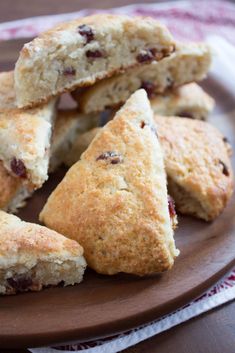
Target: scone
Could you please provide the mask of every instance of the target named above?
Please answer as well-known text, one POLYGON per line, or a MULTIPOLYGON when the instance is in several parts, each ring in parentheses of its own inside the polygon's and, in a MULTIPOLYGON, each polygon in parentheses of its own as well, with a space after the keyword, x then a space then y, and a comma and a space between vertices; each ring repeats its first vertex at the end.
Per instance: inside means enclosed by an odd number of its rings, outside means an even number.
POLYGON ((130 95, 138 89, 143 87, 147 92, 150 99, 156 94, 163 93, 168 89, 172 89, 184 84, 195 81, 199 81, 206 77, 208 71, 211 63, 211 52, 209 46, 203 43, 197 44, 183 44, 177 43, 176 50, 173 54, 159 62, 154 62, 144 66, 130 69, 126 72, 98 82, 92 86, 73 92, 73 96, 79 104, 80 112, 88 113, 102 111, 107 108, 118 106, 126 101, 130 95))
POLYGON ((32 191, 24 184, 20 178, 13 177, 4 167, 2 162, 0 160, 0 208, 11 213, 16 213, 18 209, 24 206, 26 202, 26 199, 30 196, 32 191))
POLYGON ((51 136, 55 113, 56 101, 55 99, 50 100, 49 103, 45 104, 33 109, 22 110, 15 107, 14 79, 13 71, 0 73, 0 160, 8 171, 14 176, 23 180, 25 184, 30 184, 34 188, 39 188, 48 177, 48 168, 50 149, 51 136))
POLYGON ((58 111, 52 138, 51 153, 49 172, 53 172, 63 163, 67 156, 70 151, 71 154, 71 148, 75 142, 81 134, 95 126, 98 126, 100 118, 100 115, 98 114, 89 115, 79 114, 75 108, 70 110, 60 110, 58 111))
POLYGON ((186 117, 199 120, 207 120, 208 116, 212 111, 214 107, 214 99, 205 92, 200 86, 195 83, 189 83, 177 88, 162 95, 157 95, 151 99, 151 106, 155 114, 165 116, 175 116, 186 117))
POLYGON ((232 194, 233 190, 233 173, 229 156, 230 150, 222 134, 213 126, 206 122, 182 118, 172 117, 168 119, 156 116, 155 120, 159 137, 164 154, 165 165, 168 178, 168 189, 170 194, 175 200, 177 210, 184 214, 189 214, 208 221, 215 219, 224 209, 232 194))
POLYGON ((0 210, 0 294, 14 294, 18 292, 33 291, 38 291, 47 286, 54 286, 59 285, 63 286, 70 285, 81 282, 86 265, 83 255, 83 248, 76 242, 66 238, 60 234, 45 227, 35 224, 24 222, 14 215, 10 215, 0 210))
POLYGON ((162 153, 154 127, 153 116, 147 96, 144 90, 140 90, 133 94, 123 107, 116 115, 96 136, 81 158, 68 172, 65 177, 50 196, 40 215, 40 220, 49 227, 62 233, 68 237, 77 240, 84 247, 84 254, 89 266, 100 273, 112 275, 121 272, 139 275, 146 275, 167 270, 171 268, 178 253, 174 243, 171 217, 174 221, 174 213, 171 207, 169 212, 166 183, 166 177, 163 162, 162 153))
MULTIPOLYGON (((221 133, 214 126, 202 121, 190 120, 186 118, 172 117, 168 118, 157 116, 155 118, 159 138, 164 154, 165 167, 168 179, 168 190, 170 195, 172 195, 176 203, 176 208, 183 214, 188 214, 209 221, 213 220, 223 211, 233 192, 233 173, 229 157, 231 154, 231 147, 221 133)), ((71 148, 71 153, 68 153, 64 162, 66 165, 71 166, 78 160, 81 154, 90 144, 100 129, 101 128, 95 128, 80 136, 76 140, 71 148)))
POLYGON ((174 41, 167 28, 151 18, 137 17, 132 18, 127 16, 103 14, 98 14, 62 24, 42 34, 31 42, 24 45, 15 68, 15 83, 18 107, 28 107, 47 100, 51 97, 76 88, 93 84, 98 80, 105 78, 131 67, 148 63, 154 60, 160 60, 174 51, 174 41))

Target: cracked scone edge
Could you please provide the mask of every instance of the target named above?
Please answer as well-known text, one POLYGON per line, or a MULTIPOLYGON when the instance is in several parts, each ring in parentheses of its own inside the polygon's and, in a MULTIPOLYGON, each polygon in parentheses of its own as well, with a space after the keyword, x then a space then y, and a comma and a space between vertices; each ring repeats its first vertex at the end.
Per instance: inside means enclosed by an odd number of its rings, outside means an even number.
POLYGON ((98 134, 81 158, 68 172, 63 180, 50 196, 40 215, 40 220, 49 227, 79 241, 83 248, 88 265, 100 273, 113 274, 121 272, 143 275, 165 271, 172 267, 174 261, 174 257, 178 255, 178 251, 175 247, 168 205, 166 179, 161 149, 154 130, 150 127, 154 124, 150 106, 144 91, 140 90, 133 95, 116 115, 98 134), (117 158, 121 158, 119 162, 115 162, 117 158), (143 120, 145 124, 142 129, 143 120))

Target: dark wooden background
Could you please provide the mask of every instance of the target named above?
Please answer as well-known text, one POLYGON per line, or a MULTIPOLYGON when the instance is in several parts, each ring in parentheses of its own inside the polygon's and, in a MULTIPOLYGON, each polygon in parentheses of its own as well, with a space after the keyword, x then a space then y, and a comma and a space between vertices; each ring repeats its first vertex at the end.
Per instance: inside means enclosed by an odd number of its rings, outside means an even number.
MULTIPOLYGON (((231 302, 178 326, 167 331, 122 352, 124 353, 219 353, 235 353, 235 302, 231 302)), ((132 1, 124 0, 101 0, 97 1, 93 0, 42 0, 38 1, 28 0, 0 0, 0 22, 8 21, 27 17, 77 11, 83 8, 107 8, 121 6, 130 4, 132 1)), ((9 42, 0 42, 0 70, 12 69, 17 58, 18 53, 24 42, 22 39, 9 42)), ((28 350, 8 351, 0 348, 0 353, 26 353, 28 350)), ((146 3, 155 1, 137 0, 132 0, 136 3, 146 3)))

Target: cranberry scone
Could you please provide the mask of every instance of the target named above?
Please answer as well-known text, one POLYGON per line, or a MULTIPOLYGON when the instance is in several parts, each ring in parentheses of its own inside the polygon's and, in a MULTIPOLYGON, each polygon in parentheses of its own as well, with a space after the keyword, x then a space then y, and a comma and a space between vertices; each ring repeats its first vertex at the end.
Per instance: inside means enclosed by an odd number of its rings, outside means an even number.
POLYGON ((114 119, 101 129, 81 158, 68 172, 65 177, 50 196, 40 215, 40 220, 53 229, 63 233, 68 237, 76 240, 84 247, 84 255, 89 266, 99 273, 112 275, 121 272, 139 275, 146 275, 167 270, 171 268, 178 253, 173 239, 173 225, 175 218, 175 212, 169 212, 165 172, 162 153, 154 127, 153 115, 145 90, 140 90, 133 94, 120 111, 116 114, 114 119))
POLYGON ((165 165, 168 179, 168 189, 175 201, 177 210, 184 214, 192 215, 207 221, 215 219, 224 209, 232 195, 233 191, 233 172, 229 156, 231 152, 231 148, 224 137, 217 128, 204 121, 193 120, 185 118, 172 117, 167 119, 155 115, 155 120, 160 142, 163 149, 165 165))
POLYGON ((208 45, 201 43, 185 44, 177 43, 175 52, 171 55, 158 62, 154 62, 140 67, 130 69, 126 72, 100 81, 92 86, 83 89, 75 90, 73 94, 74 99, 78 102, 81 112, 88 113, 102 111, 107 108, 118 106, 126 101, 131 94, 140 88, 144 88, 148 94, 148 98, 152 98, 156 94, 163 93, 168 89, 172 89, 184 84, 195 81, 199 81, 206 77, 208 71, 210 66, 212 57, 210 49, 208 45))
POLYGON ((0 159, 7 171, 17 178, 19 178, 26 184, 30 185, 35 189, 40 187, 48 177, 48 169, 50 150, 51 137, 56 109, 56 100, 52 99, 47 103, 36 108, 23 110, 17 108, 15 103, 14 80, 13 71, 0 73, 0 159))
POLYGON ((137 17, 132 18, 127 16, 104 14, 99 14, 79 19, 59 25, 30 42, 24 45, 15 68, 15 84, 18 107, 28 107, 47 100, 51 97, 76 88, 93 84, 98 80, 105 78, 131 67, 148 63, 154 60, 160 60, 174 51, 174 41, 167 28, 151 18, 137 17))
MULTIPOLYGON (((169 117, 167 120, 165 117, 155 116, 155 120, 160 143, 164 153, 164 159, 166 171, 168 179, 168 188, 170 195, 172 195, 176 203, 176 208, 183 214, 188 214, 207 221, 215 219, 223 210, 226 206, 233 192, 233 173, 230 161, 231 151, 231 147, 226 138, 213 126, 205 122, 178 117, 169 117)), ((76 139, 70 151, 67 155, 64 163, 69 166, 73 165, 84 151, 90 144, 101 128, 93 128, 76 139)))
POLYGON ((40 291, 43 287, 60 285, 61 286, 73 285, 82 281, 83 275, 86 265, 83 255, 83 249, 77 242, 69 239, 54 231, 39 225, 22 221, 16 216, 0 211, 0 294, 6 295, 29 291, 40 291))

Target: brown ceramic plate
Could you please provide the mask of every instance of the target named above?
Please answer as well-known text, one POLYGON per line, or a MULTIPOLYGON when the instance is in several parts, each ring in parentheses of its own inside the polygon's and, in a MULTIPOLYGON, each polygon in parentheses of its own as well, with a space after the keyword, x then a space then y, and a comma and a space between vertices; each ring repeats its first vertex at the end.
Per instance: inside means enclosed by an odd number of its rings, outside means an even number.
MULTIPOLYGON (((162 275, 148 278, 138 278, 124 275, 112 276, 102 276, 88 270, 83 283, 73 287, 47 289, 39 293, 30 293, 0 298, 0 345, 7 347, 29 347, 56 344, 76 340, 85 340, 97 337, 108 335, 129 329, 152 320, 177 308, 188 302, 200 294, 214 283, 234 265, 235 243, 234 237, 235 231, 235 196, 225 211, 214 223, 207 223, 187 217, 180 217, 179 222, 179 227, 176 233, 176 239, 177 247, 182 251, 171 271, 162 275)), ((219 127, 235 148, 235 121, 232 115, 228 114, 234 107, 233 97, 215 82, 207 80, 206 85, 208 90, 218 101, 217 110, 210 120, 219 127)), ((62 177, 65 171, 61 170, 56 175, 52 175, 48 183, 36 193, 25 209, 20 212, 20 216, 26 220, 37 222, 37 217, 48 195, 62 177)))

